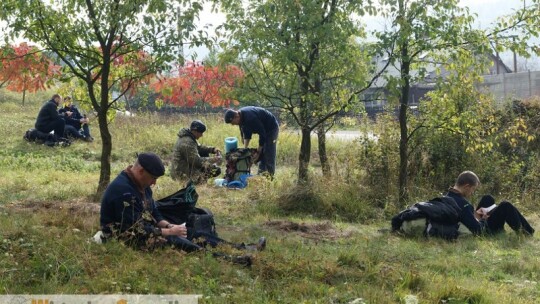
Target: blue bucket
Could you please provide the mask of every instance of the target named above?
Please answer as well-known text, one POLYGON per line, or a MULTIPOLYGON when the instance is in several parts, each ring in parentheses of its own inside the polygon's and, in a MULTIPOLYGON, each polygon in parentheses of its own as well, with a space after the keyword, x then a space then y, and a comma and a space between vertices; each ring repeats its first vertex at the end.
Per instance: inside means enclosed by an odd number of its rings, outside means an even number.
POLYGON ((225 138, 225 153, 227 153, 231 151, 232 150, 237 149, 238 145, 238 139, 235 137, 229 137, 225 138))

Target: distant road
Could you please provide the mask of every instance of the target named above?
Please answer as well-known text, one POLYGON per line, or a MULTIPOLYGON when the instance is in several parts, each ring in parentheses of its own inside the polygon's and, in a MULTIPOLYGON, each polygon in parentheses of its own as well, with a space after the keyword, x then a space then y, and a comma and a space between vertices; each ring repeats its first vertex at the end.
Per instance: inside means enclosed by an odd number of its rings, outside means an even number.
MULTIPOLYGON (((337 131, 331 131, 327 132, 327 139, 333 140, 350 141, 354 140, 362 136, 364 134, 359 131, 347 130, 339 130, 337 131)), ((371 132, 370 134, 369 132, 368 137, 376 141, 378 137, 374 136, 371 132)), ((311 136, 315 137, 318 135, 314 132, 312 132, 311 136)), ((298 130, 296 133, 299 134, 298 130)))

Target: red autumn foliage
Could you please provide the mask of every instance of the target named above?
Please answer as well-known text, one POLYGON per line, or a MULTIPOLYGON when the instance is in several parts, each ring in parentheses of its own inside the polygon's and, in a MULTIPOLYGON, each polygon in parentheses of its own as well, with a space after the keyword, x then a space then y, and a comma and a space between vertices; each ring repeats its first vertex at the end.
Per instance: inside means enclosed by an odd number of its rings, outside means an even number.
POLYGON ((237 83, 243 78, 244 74, 242 70, 238 67, 231 65, 225 67, 205 66, 201 63, 189 62, 178 69, 178 76, 162 79, 158 82, 151 85, 155 92, 159 93, 164 101, 178 106, 193 107, 198 104, 208 105, 212 107, 229 107, 232 103, 237 105, 237 101, 231 100, 228 96, 237 83))
POLYGON ((11 91, 20 92, 34 92, 45 89, 48 82, 60 73, 61 67, 55 64, 34 46, 31 46, 26 43, 21 43, 18 45, 5 48, 0 56, 0 85, 7 83, 7 89, 11 91))

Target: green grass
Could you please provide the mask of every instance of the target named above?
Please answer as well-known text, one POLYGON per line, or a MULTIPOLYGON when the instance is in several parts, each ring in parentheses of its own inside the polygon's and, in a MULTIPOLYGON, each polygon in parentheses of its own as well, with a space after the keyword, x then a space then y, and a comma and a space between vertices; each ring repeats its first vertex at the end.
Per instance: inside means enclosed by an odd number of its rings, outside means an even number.
MULTIPOLYGON (((321 178, 317 168, 313 169, 313 180, 307 190, 297 188, 294 181, 299 140, 295 134, 281 132, 278 150, 280 164, 275 181, 255 177, 246 191, 236 191, 204 185, 198 186, 199 204, 215 212, 220 236, 233 241, 253 241, 264 234, 269 241, 266 251, 255 254, 255 264, 249 269, 214 259, 208 253, 186 254, 170 249, 158 250, 152 253, 139 252, 114 241, 99 245, 87 241, 99 228, 99 205, 93 198, 99 176, 100 138, 97 123, 91 125, 95 139, 94 143, 77 142, 66 148, 30 144, 22 140, 23 132, 32 126, 35 114, 47 96, 31 96, 24 111, 18 103, 18 97, 1 93, 0 98, 0 136, 3 140, 0 158, 0 291, 5 294, 93 294, 126 293, 149 294, 203 294, 202 303, 348 303, 358 299, 357 303, 405 303, 405 297, 412 295, 421 303, 536 303, 540 295, 540 260, 536 257, 540 247, 537 237, 525 238, 510 232, 491 238, 461 238, 455 242, 432 239, 409 239, 378 231, 389 226, 389 217, 395 213, 390 202, 372 201, 368 187, 344 179, 356 176, 345 168, 330 180, 321 178)), ((110 124, 113 137, 113 176, 133 161, 136 151, 155 151, 169 164, 177 131, 196 117, 143 114, 132 118, 119 118, 110 124)), ((202 117, 209 127, 201 142, 222 146, 224 136, 238 136, 238 129, 222 123, 220 117, 202 117)), ((154 189, 156 198, 168 195, 183 186, 166 175, 160 179, 154 189)), ((330 143, 329 150, 334 155, 333 166, 352 161, 351 150, 343 149, 343 143, 330 143)), ((537 215, 526 214, 536 226, 539 222, 537 215)))

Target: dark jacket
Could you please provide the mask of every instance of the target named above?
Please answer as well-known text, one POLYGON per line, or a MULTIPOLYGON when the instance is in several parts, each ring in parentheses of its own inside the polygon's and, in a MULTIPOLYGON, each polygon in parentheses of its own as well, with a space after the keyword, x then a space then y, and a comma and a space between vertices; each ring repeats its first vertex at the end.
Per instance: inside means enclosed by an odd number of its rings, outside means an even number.
POLYGON ((188 178, 195 181, 198 180, 211 165, 208 157, 201 157, 201 155, 208 155, 214 151, 214 147, 199 145, 194 136, 189 129, 185 128, 179 131, 178 138, 173 151, 173 160, 172 160, 170 172, 173 179, 188 178))
POLYGON ((459 221, 463 224, 475 235, 481 234, 483 230, 484 222, 479 222, 474 216, 474 212, 475 212, 473 207, 461 194, 454 191, 450 190, 446 195, 454 199, 456 203, 457 203, 461 210, 459 214, 459 221))
POLYGON ((155 205, 152 195, 152 191, 150 187, 145 188, 143 194, 125 171, 123 171, 115 178, 107 188, 101 200, 100 223, 102 230, 105 235, 113 235, 130 243, 139 247, 144 246, 147 240, 156 234, 157 225, 163 218, 155 205), (145 209, 145 200, 147 206, 145 209))
POLYGON ((37 117, 35 125, 35 128, 41 131, 42 129, 47 127, 50 124, 55 121, 59 119, 62 119, 62 117, 57 111, 57 105, 53 98, 45 103, 44 104, 40 110, 37 117))
POLYGON ((279 128, 278 122, 276 118, 272 113, 265 109, 258 107, 249 106, 238 109, 241 117, 240 128, 241 133, 243 139, 251 139, 253 134, 259 134, 259 146, 263 146, 270 135, 275 133, 279 128))
POLYGON ((66 124, 70 125, 74 127, 78 130, 82 128, 80 127, 82 126, 80 121, 83 117, 80 112, 75 105, 71 104, 73 105, 62 107, 62 108, 58 110, 59 114, 63 116, 66 123, 66 124), (68 111, 72 112, 72 116, 69 116, 65 113, 68 111))

